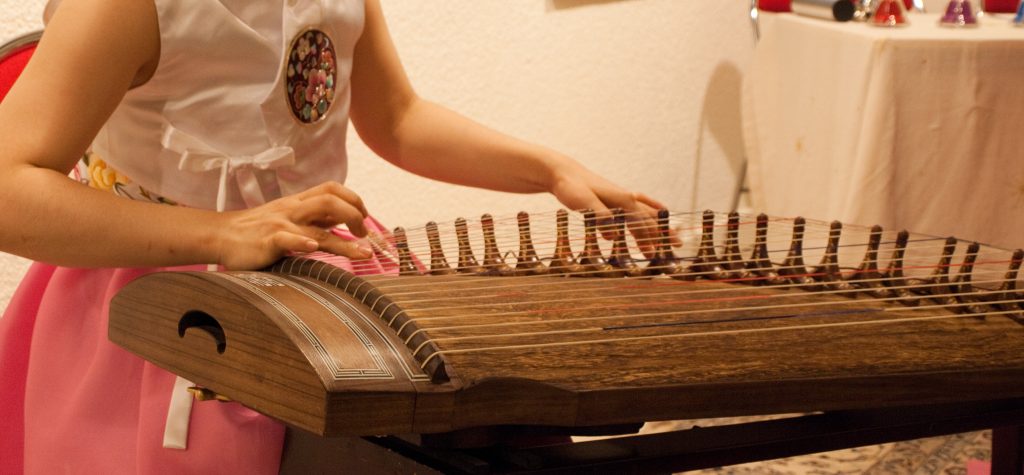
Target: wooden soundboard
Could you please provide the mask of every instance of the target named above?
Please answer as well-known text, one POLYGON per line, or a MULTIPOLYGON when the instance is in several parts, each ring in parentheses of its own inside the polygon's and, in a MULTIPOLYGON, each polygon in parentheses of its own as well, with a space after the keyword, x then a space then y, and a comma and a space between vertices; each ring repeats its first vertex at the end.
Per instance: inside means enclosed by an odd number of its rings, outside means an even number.
MULTIPOLYGON (((947 277, 915 280, 909 293, 846 279, 850 286, 824 272, 778 272, 796 267, 792 245, 787 258, 771 272, 746 264, 730 268, 726 259, 697 258, 687 277, 591 278, 556 275, 504 276, 481 272, 447 275, 358 276, 318 260, 291 257, 263 272, 171 272, 150 274, 128 285, 111 303, 110 340, 199 386, 299 428, 322 435, 430 434, 475 427, 522 425, 582 428, 660 420, 891 407, 1023 397, 1024 389, 1024 329, 1018 321, 1022 310, 1017 291, 970 284, 970 273, 950 278, 951 251, 942 253, 938 272, 947 277), (784 279, 781 285, 751 285, 741 277, 715 279, 698 276, 736 274, 742 268, 759 280, 784 279)), ((881 232, 866 231, 869 259, 877 259, 881 232)), ((1004 281, 1016 282, 1021 254, 1005 254, 1013 275, 1004 281)), ((873 264, 860 266, 896 282, 891 263, 888 277, 873 264)), ((963 259, 980 263, 977 245, 963 259)))

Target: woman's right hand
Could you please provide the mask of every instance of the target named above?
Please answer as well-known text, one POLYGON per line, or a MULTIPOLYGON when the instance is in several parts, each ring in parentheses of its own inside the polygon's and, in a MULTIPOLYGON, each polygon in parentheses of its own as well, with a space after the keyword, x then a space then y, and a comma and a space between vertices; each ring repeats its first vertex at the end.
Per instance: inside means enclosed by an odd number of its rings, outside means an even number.
POLYGON ((363 221, 368 215, 361 198, 349 188, 335 182, 326 182, 303 192, 275 200, 255 208, 223 213, 223 225, 217 232, 217 247, 218 263, 230 270, 249 270, 262 268, 291 253, 306 253, 318 250, 345 256, 354 259, 364 259, 372 256, 372 251, 361 246, 355 242, 343 240, 330 232, 330 228, 344 223, 355 236, 364 237, 367 233, 363 221))

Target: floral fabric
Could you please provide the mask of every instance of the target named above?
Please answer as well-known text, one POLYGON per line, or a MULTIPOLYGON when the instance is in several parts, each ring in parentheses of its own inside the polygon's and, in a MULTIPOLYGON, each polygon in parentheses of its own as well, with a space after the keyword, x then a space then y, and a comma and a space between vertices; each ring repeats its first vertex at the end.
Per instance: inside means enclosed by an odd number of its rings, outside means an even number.
POLYGON ((94 152, 87 152, 68 176, 74 180, 100 190, 111 192, 119 196, 139 201, 145 201, 163 204, 177 205, 178 203, 151 192, 139 185, 113 168, 94 152))

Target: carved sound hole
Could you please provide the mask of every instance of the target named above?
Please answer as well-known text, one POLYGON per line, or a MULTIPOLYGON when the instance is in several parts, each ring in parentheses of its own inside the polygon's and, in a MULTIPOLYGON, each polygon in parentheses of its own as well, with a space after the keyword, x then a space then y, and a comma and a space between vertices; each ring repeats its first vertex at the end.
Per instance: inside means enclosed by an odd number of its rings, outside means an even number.
POLYGON ((226 349, 226 337, 223 328, 215 318, 204 312, 198 311, 189 311, 184 314, 179 321, 178 328, 179 337, 184 337, 187 330, 191 328, 196 328, 205 332, 214 338, 217 343, 217 349, 218 353, 223 354, 226 349))

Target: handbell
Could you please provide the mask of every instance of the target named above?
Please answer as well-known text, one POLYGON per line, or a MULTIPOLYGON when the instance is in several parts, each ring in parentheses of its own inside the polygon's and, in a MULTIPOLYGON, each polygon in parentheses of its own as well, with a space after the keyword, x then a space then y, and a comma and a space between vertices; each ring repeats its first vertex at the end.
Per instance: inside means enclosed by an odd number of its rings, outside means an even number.
POLYGON ((969 0, 951 0, 947 6, 945 14, 940 18, 940 26, 957 27, 972 27, 977 26, 977 19, 974 13, 974 10, 969 0))
POLYGON ((980 12, 986 13, 1014 13, 1020 1, 1015 0, 980 0, 980 12))
POLYGON ((872 15, 870 21, 872 25, 890 27, 899 26, 903 26, 908 23, 906 17, 903 0, 880 0, 875 7, 872 15))

